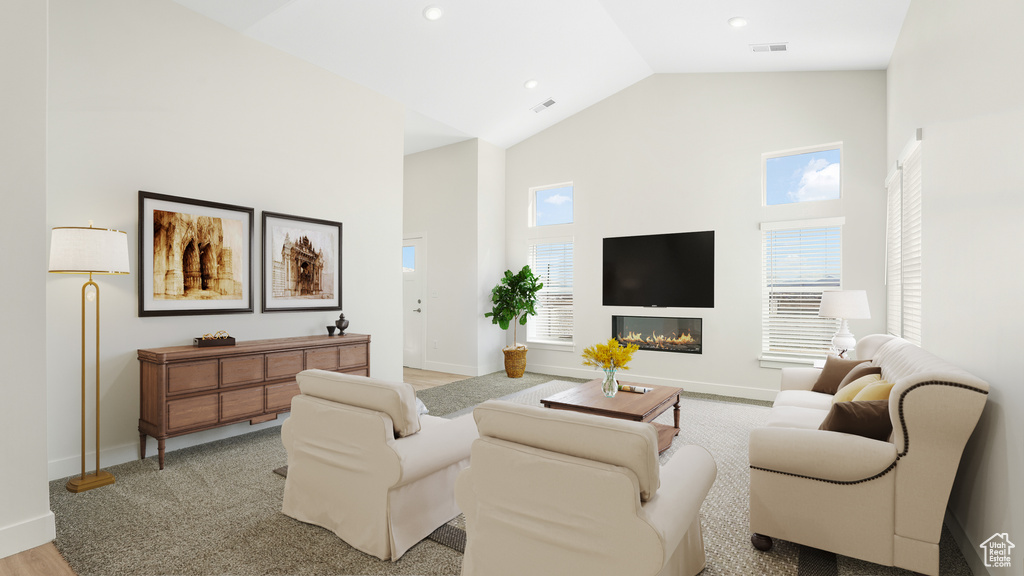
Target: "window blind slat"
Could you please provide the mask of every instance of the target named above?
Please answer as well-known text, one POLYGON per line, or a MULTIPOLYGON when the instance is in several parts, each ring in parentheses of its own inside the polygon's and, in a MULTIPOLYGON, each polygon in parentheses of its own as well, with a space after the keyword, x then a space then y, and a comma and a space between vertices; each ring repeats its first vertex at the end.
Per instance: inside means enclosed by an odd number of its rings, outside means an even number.
POLYGON ((536 316, 531 317, 528 323, 528 338, 534 340, 545 340, 571 343, 573 338, 573 245, 570 241, 560 243, 534 244, 529 247, 529 262, 534 274, 539 277, 544 286, 537 294, 536 316))
POLYGON ((827 288, 840 288, 841 226, 811 226, 806 228, 762 229, 762 351, 765 355, 796 358, 819 357, 828 352, 832 338, 838 326, 838 320, 817 317, 822 292, 827 288))

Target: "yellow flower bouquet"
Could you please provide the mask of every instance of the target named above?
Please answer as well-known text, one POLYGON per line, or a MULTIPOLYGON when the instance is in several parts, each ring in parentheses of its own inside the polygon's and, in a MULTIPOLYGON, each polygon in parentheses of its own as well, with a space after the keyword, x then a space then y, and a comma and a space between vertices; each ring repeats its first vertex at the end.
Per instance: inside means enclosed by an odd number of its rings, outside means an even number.
POLYGON ((605 344, 598 344, 585 348, 583 353, 584 365, 602 368, 605 372, 605 377, 602 385, 602 389, 606 397, 614 397, 618 390, 618 384, 615 378, 615 371, 620 370, 629 370, 628 364, 631 360, 633 353, 639 349, 638 345, 632 344, 624 346, 616 339, 612 338, 605 344))
POLYGON ((584 360, 583 365, 596 367, 608 370, 629 370, 628 364, 631 360, 633 353, 639 349, 638 345, 634 344, 623 346, 616 338, 610 338, 606 344, 598 344, 585 348, 582 356, 584 360))

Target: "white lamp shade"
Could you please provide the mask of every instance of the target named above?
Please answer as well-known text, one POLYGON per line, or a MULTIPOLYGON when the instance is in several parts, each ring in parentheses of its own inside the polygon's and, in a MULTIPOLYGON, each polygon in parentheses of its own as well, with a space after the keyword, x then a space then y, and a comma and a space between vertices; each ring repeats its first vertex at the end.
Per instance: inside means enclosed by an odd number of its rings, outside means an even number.
POLYGON ((129 274, 129 262, 127 234, 123 231, 88 227, 60 227, 52 229, 49 264, 49 272, 59 273, 129 274))
POLYGON ((862 290, 843 290, 841 291, 823 291, 818 316, 828 318, 855 319, 870 319, 870 312, 866 292, 862 290))

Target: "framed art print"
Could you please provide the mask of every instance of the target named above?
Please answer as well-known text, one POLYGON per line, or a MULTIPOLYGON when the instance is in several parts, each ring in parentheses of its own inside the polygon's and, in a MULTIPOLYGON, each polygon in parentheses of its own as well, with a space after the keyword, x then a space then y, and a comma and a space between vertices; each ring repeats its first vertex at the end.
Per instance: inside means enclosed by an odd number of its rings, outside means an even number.
POLYGON ((139 191, 139 317, 239 313, 253 313, 253 239, 254 209, 233 205, 139 191))
POLYGON ((341 292, 342 268, 342 223, 268 212, 262 212, 262 312, 340 310, 342 306, 341 292))

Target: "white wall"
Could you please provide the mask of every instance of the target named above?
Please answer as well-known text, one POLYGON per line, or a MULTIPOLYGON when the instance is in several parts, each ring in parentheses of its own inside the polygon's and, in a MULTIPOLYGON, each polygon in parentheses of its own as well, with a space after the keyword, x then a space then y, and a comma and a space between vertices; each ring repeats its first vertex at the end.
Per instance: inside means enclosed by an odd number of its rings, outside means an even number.
POLYGON ((492 310, 491 290, 503 276, 505 269, 505 150, 483 141, 479 141, 477 215, 477 306, 475 319, 477 324, 477 374, 486 374, 503 369, 504 358, 500 350, 505 344, 505 333, 488 318, 483 315, 492 310))
POLYGON ((478 140, 474 139, 406 156, 404 163, 404 238, 422 237, 427 248, 426 282, 423 287, 423 319, 426 335, 424 369, 467 375, 477 375, 476 306, 471 304, 476 302, 477 206, 478 140))
POLYGON ((0 448, 4 471, 0 476, 0 558, 44 544, 55 537, 54 517, 49 508, 46 456, 46 356, 45 297, 48 230, 45 215, 46 159, 46 3, 35 0, 14 0, 0 4, 0 68, 5 72, 0 121, 0 158, 4 158, 4 168, 0 172, 0 192, 4 201, 0 216, 0 239, 2 268, 14 274, 0 284, 0 316, 4 323, 0 335, 0 405, 5 408, 0 423, 0 448))
POLYGON ((612 314, 703 317, 703 355, 643 352, 635 356, 628 378, 638 382, 680 384, 689 390, 771 399, 778 386, 778 370, 760 368, 760 221, 844 215, 843 287, 867 289, 874 319, 850 322, 854 334, 862 335, 883 330, 884 292, 883 266, 885 209, 885 73, 878 72, 654 75, 507 150, 506 206, 509 268, 517 268, 526 262, 528 188, 570 181, 575 184, 575 351, 529 350, 527 370, 595 378, 595 371, 581 367, 579 354, 584 346, 609 339, 612 314), (659 309, 602 307, 601 302, 602 237, 704 230, 716 231, 715 309, 659 309), (761 206, 761 153, 843 141, 843 200, 766 209, 761 206))
MULTIPOLYGON (((948 506, 970 541, 964 554, 980 554, 979 545, 997 532, 1006 533, 1020 548, 1024 534, 1024 494, 1019 490, 1024 473, 1024 422, 1024 359, 1018 322, 1024 317, 1024 280, 1019 257, 1024 251, 1020 228, 1024 218, 1024 172, 1019 168, 1024 147, 1024 88, 1024 37, 1018 29, 1024 18, 1024 3, 955 0, 944 2, 912 2, 888 70, 888 159, 891 164, 917 128, 922 128, 923 252, 923 347, 988 381, 991 387, 987 405, 963 458, 948 506)), ((1013 554, 1013 573, 1021 574, 1024 559, 1013 554)), ((1009 574, 1012 570, 992 568, 991 574, 1009 574)))
MULTIPOLYGON (((50 86, 46 226, 86 225, 87 220, 129 232, 133 272, 137 270, 138 190, 149 191, 256 208, 254 277, 258 285, 260 265, 260 212, 266 210, 343 222, 343 306, 352 332, 371 334, 371 373, 386 378, 401 378, 401 248, 403 111, 399 104, 351 82, 257 42, 167 0, 51 0, 50 5, 50 86)), ((102 441, 104 466, 137 458, 139 403, 137 348, 190 344, 195 336, 224 329, 240 340, 319 334, 338 317, 338 312, 253 314, 143 318, 137 317, 137 274, 126 277, 102 277, 102 441)), ((81 278, 53 277, 46 283, 50 478, 66 476, 78 471, 78 296, 81 278)), ((168 440, 168 450, 254 430, 246 423, 168 440)), ((254 286, 256 311, 260 308, 260 289, 254 286)), ((155 440, 149 439, 149 454, 155 453, 155 440)))
POLYGON ((426 240, 427 276, 423 310, 426 335, 425 369, 475 376, 498 370, 501 366, 501 331, 482 316, 489 310, 489 291, 504 270, 504 150, 478 139, 474 139, 406 156, 404 167, 404 238, 421 237, 426 240))

